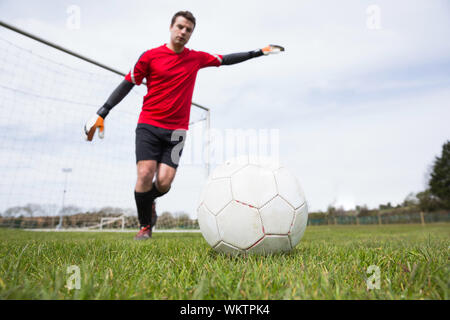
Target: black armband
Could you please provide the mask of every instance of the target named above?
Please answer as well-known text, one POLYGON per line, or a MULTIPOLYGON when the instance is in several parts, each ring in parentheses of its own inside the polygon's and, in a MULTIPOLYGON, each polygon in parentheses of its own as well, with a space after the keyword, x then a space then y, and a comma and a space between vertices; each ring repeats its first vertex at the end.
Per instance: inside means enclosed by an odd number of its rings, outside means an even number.
POLYGON ((257 50, 246 52, 236 53, 224 55, 222 57, 222 65, 230 65, 242 62, 252 58, 262 56, 263 54, 262 50, 261 49, 257 49, 257 50))
POLYGON ((131 90, 134 86, 134 84, 127 81, 128 80, 123 80, 116 89, 115 89, 106 102, 97 112, 97 114, 103 118, 105 118, 113 107, 117 105, 131 90))

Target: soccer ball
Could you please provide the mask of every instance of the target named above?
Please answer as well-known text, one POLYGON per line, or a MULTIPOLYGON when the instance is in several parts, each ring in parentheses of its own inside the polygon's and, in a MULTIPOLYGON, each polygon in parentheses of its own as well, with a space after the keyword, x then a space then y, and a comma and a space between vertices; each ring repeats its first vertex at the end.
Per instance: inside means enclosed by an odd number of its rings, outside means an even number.
POLYGON ((286 168, 267 158, 261 158, 241 157, 227 162, 217 167, 210 176, 200 197, 200 202, 197 210, 199 225, 204 238, 213 249, 219 252, 232 254, 247 253, 256 253, 265 254, 290 251, 298 244, 302 237, 306 228, 308 215, 308 210, 303 191, 297 180, 286 168))

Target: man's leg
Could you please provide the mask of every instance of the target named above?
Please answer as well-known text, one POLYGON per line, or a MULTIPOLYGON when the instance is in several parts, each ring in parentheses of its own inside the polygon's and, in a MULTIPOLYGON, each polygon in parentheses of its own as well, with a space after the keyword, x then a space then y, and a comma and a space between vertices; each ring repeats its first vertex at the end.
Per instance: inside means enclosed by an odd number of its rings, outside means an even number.
POLYGON ((157 168, 157 164, 156 160, 142 160, 137 162, 137 180, 135 188, 135 197, 138 214, 138 218, 141 230, 136 237, 136 239, 143 239, 151 237, 151 227, 152 205, 153 200, 152 193, 152 182, 157 168))
POLYGON ((154 200, 168 192, 174 179, 176 173, 176 169, 163 163, 157 164, 155 160, 143 160, 138 162, 137 169, 138 177, 135 190, 135 195, 138 212, 138 216, 141 228, 149 225, 154 226, 156 222, 156 214, 151 213, 155 213, 154 200), (156 174, 156 181, 152 183, 155 172, 156 174))
MULTIPOLYGON (((135 192, 137 197, 136 202, 138 203, 140 197, 139 192, 145 200, 142 200, 142 215, 141 230, 151 238, 151 229, 156 223, 157 217, 155 207, 155 199, 167 193, 170 188, 176 173, 186 134, 186 130, 171 130, 140 124, 136 130, 136 154, 138 161, 138 179, 135 192), (139 161, 139 159, 159 159, 157 160, 143 160, 139 161), (152 182, 155 175, 156 173, 156 181, 152 182)), ((136 238, 139 238, 140 232, 136 238)))
POLYGON ((176 173, 176 168, 170 166, 164 163, 159 163, 156 175, 156 186, 159 191, 163 193, 167 193, 168 192, 175 177, 176 173))
POLYGON ((172 183, 175 177, 186 138, 186 130, 175 130, 171 131, 168 131, 165 135, 166 144, 162 153, 161 160, 158 164, 156 176, 156 184, 154 184, 155 188, 153 189, 157 189, 161 195, 167 193, 170 189, 172 183))
POLYGON ((167 193, 170 189, 171 185, 176 173, 176 169, 163 163, 159 163, 157 169, 156 175, 156 179, 153 183, 150 193, 153 200, 152 209, 152 213, 151 222, 152 228, 156 224, 157 218, 155 204, 154 200, 157 198, 162 196, 167 193))

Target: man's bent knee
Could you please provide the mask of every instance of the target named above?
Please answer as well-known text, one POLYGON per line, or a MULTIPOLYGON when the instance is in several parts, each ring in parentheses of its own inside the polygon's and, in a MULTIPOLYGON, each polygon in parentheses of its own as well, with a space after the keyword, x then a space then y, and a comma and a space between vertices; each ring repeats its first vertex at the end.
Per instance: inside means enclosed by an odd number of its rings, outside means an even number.
POLYGON ((164 179, 157 179, 156 185, 157 183, 157 188, 160 192, 165 193, 169 190, 171 186, 172 180, 164 179))
POLYGON ((160 164, 158 168, 158 171, 156 181, 157 187, 160 192, 167 192, 170 188, 173 181, 176 173, 176 169, 164 164, 160 164))

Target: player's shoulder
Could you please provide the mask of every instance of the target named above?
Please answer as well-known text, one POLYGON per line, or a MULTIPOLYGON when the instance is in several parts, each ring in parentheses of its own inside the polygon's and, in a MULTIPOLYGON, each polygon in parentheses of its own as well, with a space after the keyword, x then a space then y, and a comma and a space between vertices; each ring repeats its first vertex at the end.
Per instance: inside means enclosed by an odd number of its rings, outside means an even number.
POLYGON ((202 57, 206 55, 207 56, 211 55, 211 54, 207 52, 202 50, 198 50, 190 49, 187 48, 188 51, 189 49, 189 55, 195 56, 199 56, 202 57))
POLYGON ((217 54, 204 51, 196 50, 191 50, 190 52, 190 56, 202 61, 208 60, 212 60, 216 59, 220 61, 221 64, 222 62, 222 55, 217 54))
POLYGON ((166 44, 162 44, 162 45, 149 49, 148 52, 154 53, 158 52, 167 51, 167 47, 166 44))
POLYGON ((196 50, 188 48, 185 49, 189 50, 190 53, 197 54, 201 54, 208 53, 202 50, 196 50))
POLYGON ((147 50, 142 53, 142 56, 148 58, 150 58, 155 55, 160 54, 160 53, 165 51, 165 45, 160 45, 162 46, 155 47, 147 50))

